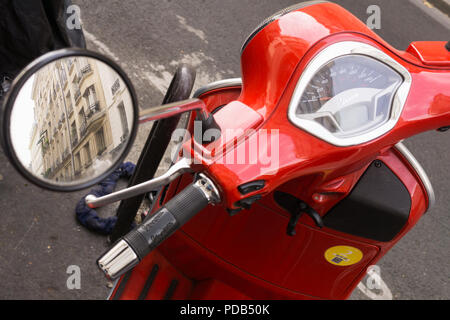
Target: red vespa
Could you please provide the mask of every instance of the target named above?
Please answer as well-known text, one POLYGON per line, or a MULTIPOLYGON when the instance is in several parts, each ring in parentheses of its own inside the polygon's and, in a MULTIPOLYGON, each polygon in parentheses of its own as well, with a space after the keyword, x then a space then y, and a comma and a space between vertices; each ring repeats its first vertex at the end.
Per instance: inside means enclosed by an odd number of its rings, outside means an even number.
MULTIPOLYGON (((183 139, 175 162, 164 175, 103 196, 89 194, 85 202, 93 208, 158 190, 147 218, 131 232, 115 232, 113 246, 97 260, 98 267, 111 279, 117 279, 109 299, 347 299, 365 274, 369 266, 374 265, 413 227, 434 202, 434 193, 429 180, 418 162, 400 141, 430 129, 444 131, 450 128, 450 46, 445 42, 413 42, 405 52, 394 49, 350 13, 338 5, 324 1, 308 1, 282 10, 262 22, 248 38, 241 49, 242 79, 225 80, 205 86, 195 93, 194 98, 149 109, 139 114, 140 122, 159 120, 189 112, 185 130, 175 130, 183 139)), ((12 161, 26 177, 42 185, 21 163, 11 132, 13 107, 23 82, 17 79, 6 102, 3 130, 4 141, 12 161)), ((86 179, 58 187, 51 177, 46 180, 46 188, 58 189, 87 187, 86 179)), ((103 178, 124 159, 122 154, 96 180, 103 178)), ((132 129, 121 154, 127 152, 135 137, 132 129)), ((131 91, 132 86, 121 71, 122 79, 131 91)), ((31 71, 33 67, 21 76, 28 79, 31 71)), ((93 59, 100 56, 82 52, 93 59)), ((135 125, 138 110, 133 108, 135 125)), ((64 56, 82 54, 71 51, 64 56)), ((118 73, 119 67, 110 64, 118 73)))

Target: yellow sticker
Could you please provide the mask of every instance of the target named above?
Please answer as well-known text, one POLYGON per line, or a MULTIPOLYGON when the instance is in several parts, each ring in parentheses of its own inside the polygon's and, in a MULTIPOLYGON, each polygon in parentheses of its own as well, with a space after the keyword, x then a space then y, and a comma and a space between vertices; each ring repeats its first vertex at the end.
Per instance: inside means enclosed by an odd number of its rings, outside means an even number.
POLYGON ((325 258, 329 263, 340 266, 347 266, 352 265, 357 263, 361 260, 363 256, 362 252, 358 249, 350 246, 336 246, 328 249, 325 253, 325 258))

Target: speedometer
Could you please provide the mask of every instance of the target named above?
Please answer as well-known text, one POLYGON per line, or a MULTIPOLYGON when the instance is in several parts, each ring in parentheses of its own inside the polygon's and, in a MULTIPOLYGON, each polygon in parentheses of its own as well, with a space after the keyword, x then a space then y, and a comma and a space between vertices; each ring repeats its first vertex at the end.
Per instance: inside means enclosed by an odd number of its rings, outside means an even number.
POLYGON ((391 58, 379 50, 368 45, 356 42, 342 42, 328 47, 318 54, 306 68, 300 79, 290 104, 289 115, 290 120, 302 128, 317 136, 334 144, 343 146, 356 144, 368 141, 382 135, 393 127, 398 118, 406 97, 404 92, 409 92, 410 77, 409 72, 391 58))

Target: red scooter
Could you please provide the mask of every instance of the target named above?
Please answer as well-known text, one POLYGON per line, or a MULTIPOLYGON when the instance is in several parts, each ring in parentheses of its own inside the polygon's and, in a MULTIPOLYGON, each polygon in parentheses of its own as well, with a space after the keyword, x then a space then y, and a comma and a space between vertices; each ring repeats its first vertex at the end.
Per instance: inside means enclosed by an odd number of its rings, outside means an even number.
POLYGON ((105 179, 123 162, 134 141, 137 123, 156 120, 128 188, 116 192, 91 194, 85 198, 88 207, 96 208, 122 199, 116 227, 111 236, 115 244, 97 260, 98 267, 111 279, 117 279, 109 299, 346 299, 365 275, 368 267, 377 263, 418 221, 433 204, 435 197, 429 180, 418 162, 400 141, 427 130, 445 131, 450 128, 450 44, 445 42, 413 42, 405 52, 393 48, 342 7, 325 1, 308 1, 285 9, 266 19, 246 40, 241 51, 242 78, 220 81, 201 88, 188 100, 193 78, 188 68, 180 69, 162 106, 139 112, 133 87, 124 72, 108 58, 85 50, 69 49, 49 53, 31 64, 15 80, 6 98, 2 122, 2 137, 8 157, 23 176, 42 187, 60 191, 80 190, 105 179), (171 168, 161 176, 152 178, 169 142, 174 139, 173 131, 182 140, 171 168), (155 191, 150 214, 133 231, 129 228, 144 195, 155 191), (34 103, 34 119, 30 122, 31 135, 23 143, 18 133, 23 129, 22 113, 30 96, 34 103), (189 116, 180 127, 180 116, 183 112, 189 116))

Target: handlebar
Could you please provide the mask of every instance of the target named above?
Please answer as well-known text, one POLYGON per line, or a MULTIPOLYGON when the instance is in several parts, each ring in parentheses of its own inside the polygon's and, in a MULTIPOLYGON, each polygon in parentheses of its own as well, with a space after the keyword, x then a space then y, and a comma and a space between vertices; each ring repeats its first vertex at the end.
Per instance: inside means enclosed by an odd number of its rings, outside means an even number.
POLYGON ((111 279, 115 279, 134 267, 148 254, 209 204, 220 202, 220 197, 218 192, 212 181, 200 173, 200 178, 195 182, 191 184, 179 193, 156 212, 150 216, 140 225, 116 242, 114 246, 110 249, 97 260, 98 267, 111 279))

